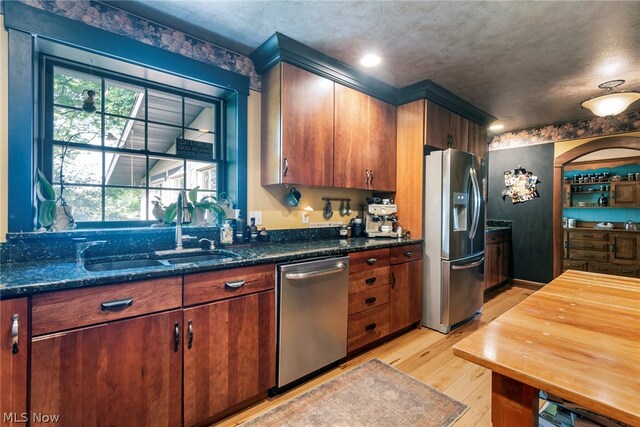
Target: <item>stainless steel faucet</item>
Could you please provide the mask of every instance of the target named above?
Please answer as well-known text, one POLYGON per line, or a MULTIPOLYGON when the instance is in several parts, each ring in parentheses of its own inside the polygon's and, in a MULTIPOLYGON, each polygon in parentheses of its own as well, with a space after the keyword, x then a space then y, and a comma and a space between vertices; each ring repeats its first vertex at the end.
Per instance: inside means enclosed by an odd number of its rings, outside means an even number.
MULTIPOLYGON (((76 243, 76 263, 81 266, 84 262, 84 257, 86 252, 90 247, 102 244, 106 244, 108 241, 101 240, 99 241, 80 241, 76 243)), ((81 240, 79 239, 73 239, 76 240, 81 240)))
POLYGON ((188 201, 186 193, 187 191, 183 190, 178 193, 178 196, 176 206, 176 220, 175 243, 176 244, 175 249, 178 251, 183 250, 183 241, 195 240, 196 237, 186 235, 182 236, 182 223, 191 223, 191 214, 188 208, 188 201))

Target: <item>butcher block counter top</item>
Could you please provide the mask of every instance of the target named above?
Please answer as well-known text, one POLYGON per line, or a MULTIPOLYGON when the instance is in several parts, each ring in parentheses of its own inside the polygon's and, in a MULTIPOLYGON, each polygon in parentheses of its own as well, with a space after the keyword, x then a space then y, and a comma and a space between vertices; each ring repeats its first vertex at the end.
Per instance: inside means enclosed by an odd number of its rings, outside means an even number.
POLYGON ((512 309, 453 347, 454 354, 492 370, 492 420, 494 427, 504 425, 537 425, 538 391, 543 390, 630 425, 640 425, 640 298, 640 279, 569 270, 512 309))

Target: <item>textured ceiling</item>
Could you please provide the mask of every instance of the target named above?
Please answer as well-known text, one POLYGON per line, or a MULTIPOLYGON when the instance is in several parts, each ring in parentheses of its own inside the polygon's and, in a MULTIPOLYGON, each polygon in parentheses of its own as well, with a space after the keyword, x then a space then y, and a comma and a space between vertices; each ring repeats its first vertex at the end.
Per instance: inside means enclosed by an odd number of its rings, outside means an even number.
MULTIPOLYGON (((399 88, 428 78, 505 123, 505 131, 594 117, 589 111, 581 109, 580 102, 601 92, 597 84, 612 79, 626 79, 625 90, 640 90, 640 3, 636 1, 622 2, 559 2, 345 1, 172 1, 157 0, 153 1, 108 1, 113 5, 235 51, 248 55, 276 31, 357 68, 360 56, 369 51, 377 52, 385 61, 375 69, 365 69, 368 74, 399 88)), ((640 108, 639 101, 630 108, 640 108)))

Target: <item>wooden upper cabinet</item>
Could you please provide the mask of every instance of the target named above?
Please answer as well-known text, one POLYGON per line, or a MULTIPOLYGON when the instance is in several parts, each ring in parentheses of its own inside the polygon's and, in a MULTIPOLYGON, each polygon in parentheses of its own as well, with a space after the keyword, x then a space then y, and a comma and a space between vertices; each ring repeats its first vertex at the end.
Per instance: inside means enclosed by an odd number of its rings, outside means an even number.
POLYGON ((640 181, 617 181, 611 183, 610 187, 611 191, 611 201, 610 205, 613 207, 636 207, 640 206, 640 181))
POLYGON ((486 159, 487 147, 487 129, 431 101, 426 100, 426 105, 425 112, 426 134, 425 145, 444 150, 444 149, 451 148, 472 153, 480 156, 486 159))
POLYGON ((25 425, 21 415, 27 413, 27 373, 28 351, 28 306, 27 297, 0 301, 0 371, 2 380, 0 384, 0 411, 3 417, 3 426, 25 425), (13 419, 6 419, 7 415, 13 419))
POLYGON ((334 187, 369 189, 367 175, 369 168, 370 149, 368 140, 369 130, 369 97, 365 94, 336 83, 335 88, 335 113, 334 166, 334 187))
POLYGON ((487 129, 481 125, 471 121, 468 121, 469 130, 468 133, 468 152, 479 156, 485 159, 487 158, 488 147, 487 138, 488 140, 487 129))
POLYGON ((333 186, 334 83, 325 78, 286 63, 280 63, 263 75, 262 110, 262 185, 282 183, 315 186, 333 186))
POLYGON ((392 105, 388 104, 357 91, 336 83, 335 88, 335 124, 334 153, 334 187, 384 191, 396 191, 396 108, 392 105))

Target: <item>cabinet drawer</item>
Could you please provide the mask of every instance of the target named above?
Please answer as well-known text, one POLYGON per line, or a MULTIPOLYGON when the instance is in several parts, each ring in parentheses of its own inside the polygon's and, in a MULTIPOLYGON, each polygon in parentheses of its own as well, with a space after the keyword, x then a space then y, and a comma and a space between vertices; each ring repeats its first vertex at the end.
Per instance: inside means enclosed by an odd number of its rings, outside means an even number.
POLYGON ((623 266, 608 264, 593 263, 589 263, 588 271, 607 274, 611 274, 625 276, 638 277, 640 268, 636 266, 623 266))
POLYGON ((390 264, 390 248, 385 248, 385 249, 357 252, 349 254, 349 269, 350 273, 360 272, 366 270, 387 266, 390 264))
POLYGON ((390 283, 390 266, 383 267, 349 274, 349 293, 357 293, 372 288, 387 285, 390 283))
POLYGON ((389 327, 390 315, 389 304, 385 304, 378 307, 349 316, 348 325, 348 352, 352 351, 385 336, 389 334, 389 327))
POLYGON ((389 284, 384 286, 381 286, 355 293, 349 294, 349 307, 348 311, 349 315, 354 314, 388 303, 390 299, 390 288, 389 284))
POLYGON ((180 307, 182 303, 182 277, 174 277, 88 288, 54 292, 35 295, 32 300, 32 334, 37 335, 85 326, 180 307))
POLYGON ((569 258, 576 260, 595 261, 599 261, 604 262, 608 261, 608 252, 601 252, 578 250, 574 250, 570 249, 569 252, 569 258))
POLYGON ((609 250, 609 243, 604 241, 578 240, 570 240, 569 243, 569 249, 582 249, 592 251, 603 251, 605 252, 609 250))
POLYGON ((184 276, 184 306, 208 302, 252 293, 262 291, 275 289, 275 265, 273 264, 255 266, 191 274, 184 276))
POLYGON ((600 241, 604 240, 608 240, 608 233, 604 232, 586 231, 569 231, 569 240, 575 239, 578 240, 596 240, 600 241))
POLYGON ((404 246, 390 248, 390 258, 391 256, 390 264, 397 264, 410 261, 422 259, 423 249, 423 244, 413 244, 404 246))
POLYGON ((485 233, 485 244, 493 244, 508 241, 510 241, 510 237, 511 233, 510 231, 496 231, 498 232, 493 232, 485 233))
POLYGON ((583 271, 587 271, 587 263, 584 261, 576 261, 566 260, 566 258, 563 262, 563 269, 566 270, 570 269, 583 271))

